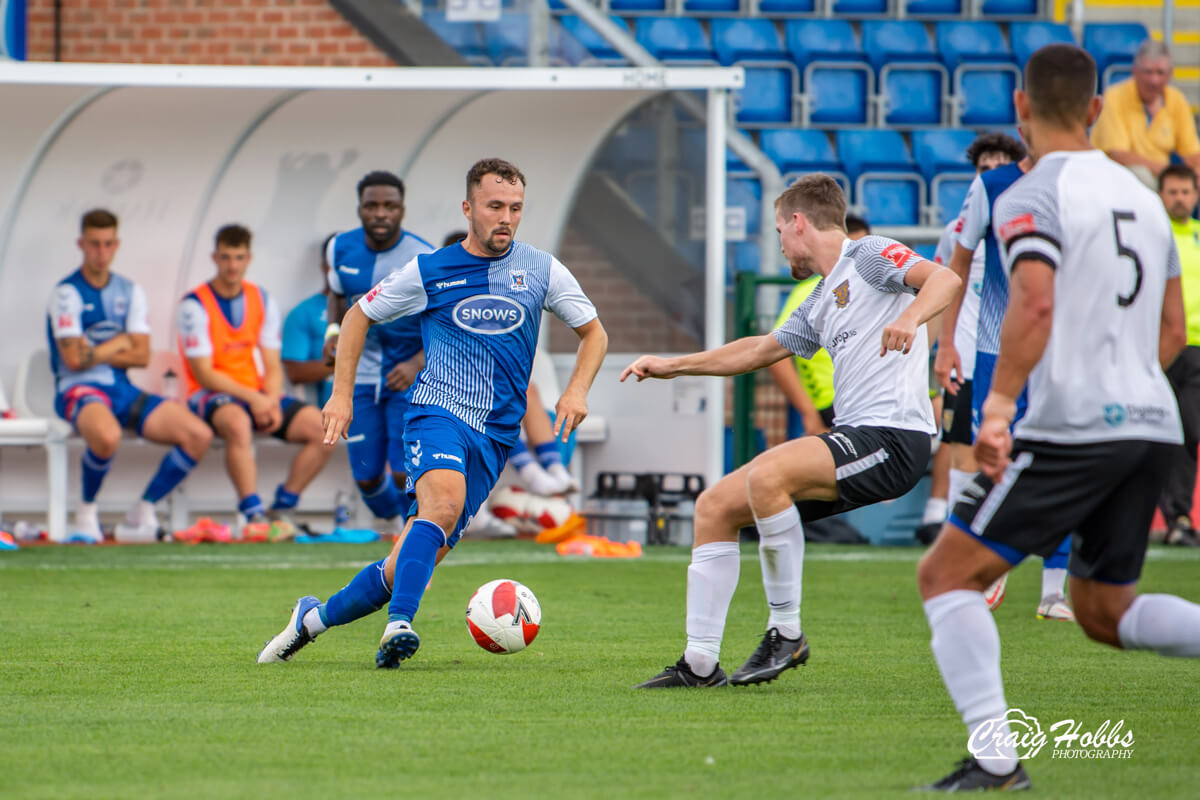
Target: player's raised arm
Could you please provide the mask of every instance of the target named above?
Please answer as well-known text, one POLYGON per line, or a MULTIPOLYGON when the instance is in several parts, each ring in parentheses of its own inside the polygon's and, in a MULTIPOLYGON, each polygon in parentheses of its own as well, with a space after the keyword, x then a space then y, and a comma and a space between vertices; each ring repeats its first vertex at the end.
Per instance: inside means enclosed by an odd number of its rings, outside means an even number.
POLYGON ((773 334, 741 338, 715 349, 673 358, 644 355, 625 368, 620 377, 623 382, 631 375, 637 378, 639 382, 648 378, 668 379, 684 375, 699 375, 725 377, 743 374, 768 366, 792 354, 773 334))

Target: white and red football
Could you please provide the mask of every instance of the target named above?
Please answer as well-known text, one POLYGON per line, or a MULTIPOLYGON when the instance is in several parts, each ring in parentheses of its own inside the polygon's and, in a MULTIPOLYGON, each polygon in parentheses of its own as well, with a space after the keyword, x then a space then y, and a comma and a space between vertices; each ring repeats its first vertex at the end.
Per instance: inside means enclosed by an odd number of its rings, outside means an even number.
POLYGON ((475 592, 469 601, 466 612, 466 621, 469 632, 480 647, 494 654, 512 654, 524 649, 532 642, 539 632, 541 620, 541 609, 536 597, 526 586, 514 580, 498 579, 486 583, 475 592))

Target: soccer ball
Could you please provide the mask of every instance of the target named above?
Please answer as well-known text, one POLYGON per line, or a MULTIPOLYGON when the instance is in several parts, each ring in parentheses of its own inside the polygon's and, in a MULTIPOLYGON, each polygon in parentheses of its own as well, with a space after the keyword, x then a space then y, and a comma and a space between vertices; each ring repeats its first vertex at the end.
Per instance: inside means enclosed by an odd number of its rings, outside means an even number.
POLYGON ((572 514, 573 509, 570 503, 561 497, 543 497, 534 495, 530 498, 526 513, 530 520, 537 523, 539 529, 555 528, 565 524, 572 514))
POLYGON ((527 516, 531 497, 530 493, 522 489, 507 486, 498 488, 493 492, 489 500, 488 505, 491 511, 496 517, 514 524, 527 516))
POLYGON ((508 654, 519 652, 532 642, 539 632, 541 619, 541 609, 536 597, 527 587, 515 580, 499 579, 486 583, 475 592, 469 601, 466 611, 466 621, 469 632, 478 645, 491 653, 508 654))

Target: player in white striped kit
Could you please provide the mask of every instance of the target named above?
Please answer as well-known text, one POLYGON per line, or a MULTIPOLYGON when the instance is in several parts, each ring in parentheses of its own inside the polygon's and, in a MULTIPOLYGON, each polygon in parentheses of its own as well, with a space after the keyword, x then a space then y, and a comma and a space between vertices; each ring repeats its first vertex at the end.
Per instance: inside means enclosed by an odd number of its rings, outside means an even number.
POLYGON ((678 662, 636 688, 706 687, 763 683, 808 660, 809 647, 799 623, 804 542, 803 523, 903 495, 918 482, 929 460, 929 437, 935 429, 928 389, 928 340, 923 324, 947 305, 960 283, 950 271, 923 259, 899 242, 874 235, 850 242, 845 231, 845 197, 835 180, 816 173, 794 182, 776 201, 776 226, 794 278, 800 281, 818 273, 824 278, 808 298, 774 334, 744 338, 710 351, 672 359, 644 355, 624 370, 621 378, 669 378, 681 375, 734 375, 762 368, 794 354, 808 359, 823 346, 834 362, 834 423, 830 432, 793 440, 773 448, 716 483, 698 497, 695 513, 695 540, 687 587, 687 648, 678 662), (753 521, 758 528, 763 581, 770 610, 766 633, 756 651, 729 679, 717 663, 727 610, 737 585, 739 568, 738 531, 753 521))
POLYGON ((1124 650, 1144 649, 1170 656, 1200 657, 1200 607, 1175 596, 1137 593, 1149 528, 1173 448, 1182 440, 1178 409, 1163 371, 1185 343, 1179 257, 1162 203, 1129 172, 1089 145, 1087 127, 1100 112, 1094 61, 1074 45, 1054 44, 1037 51, 1025 66, 1025 90, 1015 93, 1016 107, 1037 165, 998 198, 993 223, 1011 288, 992 384, 983 406, 975 453, 983 472, 966 485, 945 529, 919 565, 918 580, 932 634, 931 646, 946 686, 968 729, 970 754, 953 773, 924 789, 942 791, 1026 789, 1031 785, 1014 747, 1000 672, 1000 640, 981 591, 1029 554, 1047 555, 1073 530, 1069 579, 1077 620, 1089 638, 1124 650), (1028 409, 1010 434, 1019 395, 1028 383, 1028 409))

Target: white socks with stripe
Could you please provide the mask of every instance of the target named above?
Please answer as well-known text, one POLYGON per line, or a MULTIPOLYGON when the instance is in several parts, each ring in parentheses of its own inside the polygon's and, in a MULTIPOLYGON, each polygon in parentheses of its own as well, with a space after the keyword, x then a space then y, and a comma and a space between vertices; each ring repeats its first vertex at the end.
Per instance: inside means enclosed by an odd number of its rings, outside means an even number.
POLYGON ((686 622, 687 646, 684 652, 684 659, 695 674, 702 677, 711 675, 718 665, 720 649, 727 612, 738 582, 740 566, 740 556, 737 542, 712 542, 694 548, 688 574, 686 601, 687 609, 686 622))
POLYGON ((1138 595, 1118 623, 1117 632, 1122 645, 1127 650, 1152 650, 1163 656, 1200 658, 1200 606, 1173 595, 1157 594, 1138 595))
POLYGON ((759 535, 759 551, 764 589, 770 610, 767 628, 777 628, 781 635, 790 639, 798 639, 801 632, 800 615, 803 563, 805 544, 803 528, 797 508, 792 504, 782 512, 762 519, 756 517, 755 522, 759 535))
MULTIPOLYGON (((967 590, 954 590, 925 601, 924 608, 932 633, 931 648, 945 684, 971 736, 987 721, 1004 717, 1007 711, 1000 671, 1000 639, 994 620, 981 593, 967 590)), ((998 743, 992 750, 999 753, 1000 757, 979 760, 980 767, 993 774, 1002 775, 1010 773, 1017 765, 1016 749, 1002 743, 1009 731, 1005 722, 994 728, 998 743)))

